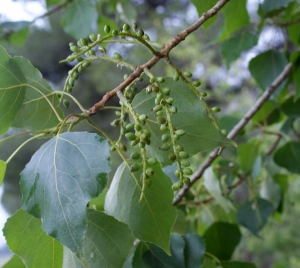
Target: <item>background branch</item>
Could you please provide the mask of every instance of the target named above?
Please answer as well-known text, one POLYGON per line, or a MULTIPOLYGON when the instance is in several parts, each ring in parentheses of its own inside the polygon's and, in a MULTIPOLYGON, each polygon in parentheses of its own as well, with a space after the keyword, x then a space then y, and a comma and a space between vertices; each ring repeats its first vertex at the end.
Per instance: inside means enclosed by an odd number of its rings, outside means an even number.
MULTIPOLYGON (((227 137, 230 139, 232 139, 237 136, 237 135, 262 106, 281 83, 285 80, 292 70, 292 64, 290 63, 285 66, 284 69, 273 82, 265 91, 261 96, 251 108, 245 115, 234 127, 230 132, 227 137)), ((191 183, 187 185, 184 185, 182 189, 178 192, 173 201, 173 206, 179 203, 185 194, 194 183, 199 179, 200 179, 205 170, 206 170, 218 156, 219 148, 216 148, 211 152, 206 160, 201 164, 196 172, 192 175, 191 179, 191 183)))

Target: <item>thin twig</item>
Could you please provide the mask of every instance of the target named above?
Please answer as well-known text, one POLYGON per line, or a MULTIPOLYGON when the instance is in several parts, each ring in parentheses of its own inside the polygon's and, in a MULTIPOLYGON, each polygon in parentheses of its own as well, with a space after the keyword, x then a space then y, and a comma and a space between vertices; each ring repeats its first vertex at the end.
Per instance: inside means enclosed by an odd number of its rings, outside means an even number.
POLYGON ((296 19, 295 20, 284 23, 277 23, 278 26, 283 27, 287 27, 294 24, 300 23, 300 18, 296 19))
MULTIPOLYGON (((234 127, 227 136, 229 139, 233 139, 244 127, 249 121, 257 112, 261 107, 268 99, 271 95, 276 89, 285 79, 291 73, 292 69, 292 63, 288 63, 283 70, 273 82, 265 91, 261 96, 251 108, 244 116, 234 127)), ((185 194, 194 183, 199 179, 200 179, 203 173, 212 163, 218 156, 219 148, 215 148, 209 155, 205 161, 201 164, 196 172, 192 175, 190 184, 186 185, 178 192, 173 201, 173 205, 178 204, 185 194)))
POLYGON ((271 155, 272 153, 276 148, 280 141, 282 136, 278 134, 276 139, 275 141, 271 146, 266 153, 266 155, 271 155))
POLYGON ((136 67, 135 71, 125 80, 119 85, 115 88, 104 95, 102 99, 87 111, 90 115, 94 114, 105 106, 108 101, 116 95, 117 91, 123 90, 129 85, 143 73, 145 68, 150 69, 160 60, 168 56, 171 50, 177 46, 181 42, 190 34, 196 30, 207 20, 217 14, 217 13, 225 4, 229 2, 229 0, 219 0, 213 8, 206 12, 193 24, 175 36, 169 43, 165 44, 161 50, 157 51, 155 56, 153 57, 146 63, 136 67))

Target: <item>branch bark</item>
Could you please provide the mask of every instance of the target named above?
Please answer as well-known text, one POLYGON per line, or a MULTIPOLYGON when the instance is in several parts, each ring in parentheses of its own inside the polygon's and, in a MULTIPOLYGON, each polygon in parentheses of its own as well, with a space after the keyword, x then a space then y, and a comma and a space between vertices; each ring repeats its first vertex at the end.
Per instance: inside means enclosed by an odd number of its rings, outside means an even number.
MULTIPOLYGON (((272 83, 244 116, 234 127, 230 132, 227 137, 230 139, 232 139, 237 136, 237 135, 249 121, 269 98, 276 89, 285 79, 291 73, 292 69, 292 65, 293 64, 289 63, 272 83)), ((201 164, 196 172, 192 175, 191 179, 191 183, 187 185, 184 185, 182 189, 178 192, 173 201, 173 205, 177 205, 181 200, 185 194, 194 183, 199 179, 200 179, 204 172, 212 163, 218 156, 219 148, 215 148, 209 155, 205 161, 201 164)))
POLYGON ((151 69, 157 62, 163 58, 167 57, 173 48, 174 48, 181 42, 190 34, 196 30, 207 20, 217 14, 217 13, 225 4, 229 2, 229 0, 219 0, 213 8, 203 14, 197 21, 181 32, 174 37, 169 43, 165 44, 161 50, 156 52, 156 55, 149 60, 149 61, 142 65, 138 66, 132 74, 118 86, 112 90, 106 93, 101 100, 88 110, 87 113, 91 115, 95 114, 99 110, 103 109, 107 102, 116 95, 117 91, 121 90, 122 91, 143 73, 144 69, 151 69))

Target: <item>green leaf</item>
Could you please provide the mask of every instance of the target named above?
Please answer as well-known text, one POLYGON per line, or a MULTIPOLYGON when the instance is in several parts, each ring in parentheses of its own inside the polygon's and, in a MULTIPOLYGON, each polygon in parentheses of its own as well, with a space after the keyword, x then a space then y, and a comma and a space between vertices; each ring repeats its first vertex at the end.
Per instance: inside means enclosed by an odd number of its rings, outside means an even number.
POLYGON ((5 49, 0 45, 0 135, 6 132, 9 128, 22 104, 25 92, 24 85, 26 82, 22 72, 12 59, 7 53, 5 49))
POLYGON ((259 150, 261 142, 257 139, 255 139, 245 144, 239 144, 238 149, 238 162, 240 166, 243 170, 244 172, 249 174, 251 173, 257 157, 259 154, 259 150))
POLYGON ((294 141, 293 141, 285 143, 281 148, 277 149, 274 155, 274 160, 276 164, 280 166, 285 168, 291 172, 295 173, 300 174, 300 142, 294 141))
POLYGON ((224 268, 257 268, 257 266, 253 263, 246 262, 232 261, 221 261, 221 266, 224 268))
POLYGON ((218 41, 222 41, 228 38, 235 32, 243 27, 248 25, 250 21, 249 22, 249 18, 246 6, 247 0, 232 0, 222 9, 224 16, 223 30, 220 36, 217 40, 218 41))
POLYGON ((154 245, 150 245, 149 250, 144 253, 143 258, 144 262, 149 266, 151 267, 164 268, 162 267, 168 268, 166 267, 179 268, 186 267, 185 265, 184 254, 185 243, 184 238, 176 234, 171 235, 171 256, 168 255, 162 250, 158 247, 154 245))
POLYGON ((176 209, 172 206, 173 192, 171 188, 171 181, 162 171, 159 163, 152 167, 155 173, 151 177, 152 187, 145 187, 143 199, 139 203, 142 187, 140 177, 142 171, 131 173, 128 166, 123 162, 116 171, 112 183, 106 196, 105 205, 105 210, 107 214, 111 215, 120 221, 128 225, 132 230, 134 235, 141 240, 153 243, 160 247, 169 254, 170 252, 169 246, 170 240, 170 233, 176 218, 176 209))
POLYGON ((273 209, 276 210, 278 207, 281 201, 282 197, 282 193, 279 185, 274 181, 272 177, 266 177, 262 182, 260 186, 260 197, 268 201, 273 205, 273 209))
POLYGON ((234 208, 231 202, 222 195, 222 191, 220 185, 220 183, 216 176, 214 175, 213 170, 210 166, 209 168, 205 170, 204 175, 204 185, 206 189, 214 198, 219 205, 228 213, 231 211, 229 210, 234 210, 234 208))
POLYGON ((299 110, 300 104, 300 99, 299 97, 296 101, 294 96, 290 96, 289 98, 282 103, 281 108, 282 110, 287 116, 292 117, 299 117, 300 115, 300 108, 299 110))
POLYGON ((87 264, 77 258, 76 254, 75 254, 70 250, 66 247, 64 247, 63 250, 63 263, 62 268, 86 268, 87 266, 87 264))
POLYGON ((63 248, 60 243, 46 234, 41 227, 41 221, 28 214, 23 210, 18 210, 13 216, 8 219, 3 230, 7 243, 11 251, 18 255, 28 267, 34 268, 47 267, 61 267, 63 258, 63 248))
POLYGON ((289 39, 295 44, 293 45, 299 46, 300 42, 300 38, 299 25, 297 22, 296 24, 291 25, 287 28, 289 39))
MULTIPOLYGON (((270 50, 260 54, 251 60, 249 64, 249 69, 252 75, 255 79, 259 87, 264 91, 273 82, 282 71, 286 65, 287 61, 283 53, 277 52, 279 51, 270 50), (264 70, 263 72, 260 70, 264 70)), ((285 86, 283 82, 279 87, 280 90, 285 86)))
POLYGON ((26 39, 29 34, 29 27, 31 23, 30 21, 14 21, 16 22, 11 21, 7 21, 0 24, 0 26, 4 31, 5 32, 11 33, 8 38, 9 38, 9 40, 10 44, 19 46, 23 45, 26 40, 26 39))
POLYGON ((96 198, 91 199, 89 203, 89 207, 99 211, 104 211, 105 197, 107 193, 108 189, 109 188, 105 188, 96 198))
POLYGON ((28 27, 31 23, 30 21, 7 21, 0 24, 1 28, 5 31, 11 32, 16 32, 28 27))
POLYGON ((185 267, 188 268, 196 268, 201 267, 204 261, 204 254, 206 246, 204 241, 203 238, 196 234, 186 234, 183 238, 185 242, 184 255, 185 263, 185 267))
POLYGON ((293 69, 292 73, 293 81, 295 87, 296 97, 295 95, 296 99, 299 98, 300 98, 300 51, 295 51, 297 52, 292 53, 290 57, 290 59, 293 65, 293 69))
POLYGON ((241 234, 239 229, 237 225, 223 222, 215 222, 210 226, 204 234, 203 237, 206 243, 206 251, 214 255, 221 260, 226 260, 230 259, 232 254, 234 250, 238 244, 241 238, 241 234))
MULTIPOLYGON (((173 106, 177 107, 178 112, 171 117, 173 127, 185 130, 186 134, 178 139, 177 144, 181 145, 184 149, 191 156, 202 151, 206 151, 211 150, 217 147, 233 145, 236 144, 222 135, 207 114, 204 104, 199 99, 196 95, 186 84, 181 81, 176 82, 171 78, 166 78, 163 87, 167 87, 171 89, 170 95, 174 98, 173 106)), ((154 93, 150 94, 146 94, 145 88, 142 92, 136 95, 132 103, 133 107, 138 114, 146 114, 148 117, 145 127, 152 132, 151 141, 151 147, 147 147, 148 152, 154 157, 158 159, 163 165, 169 165, 172 163, 168 158, 168 156, 172 151, 171 147, 168 151, 163 151, 159 149, 163 143, 161 140, 162 133, 159 128, 160 126, 157 122, 155 114, 152 109, 155 105, 154 101, 156 97, 154 93)))
POLYGON ((23 46, 29 35, 29 27, 25 28, 16 32, 13 32, 8 38, 11 45, 19 46, 23 46))
MULTIPOLYGON (((219 0, 209 0, 205 1, 191 0, 190 2, 196 7, 198 14, 199 18, 200 17, 202 16, 204 12, 206 12, 214 6, 218 1, 219 0)), ((217 16, 214 16, 206 21, 203 25, 204 29, 206 29, 216 21, 217 16)))
POLYGON ((253 201, 247 201, 241 206, 240 207, 237 213, 237 218, 238 222, 249 230, 255 235, 258 235, 259 232, 263 227, 267 221, 268 216, 269 217, 273 210, 273 206, 267 201, 263 199, 258 197, 253 201))
POLYGON ((138 245, 134 250, 134 254, 132 260, 132 268, 149 268, 149 266, 144 263, 143 259, 143 255, 149 248, 147 244, 141 241, 138 245))
POLYGON ((46 4, 48 8, 49 7, 51 6, 60 4, 64 2, 64 0, 46 0, 46 4))
POLYGON ((263 12, 267 14, 268 13, 272 11, 284 8, 286 8, 290 2, 292 2, 295 0, 282 0, 278 1, 270 0, 264 0, 264 2, 262 4, 262 8, 263 12))
POLYGON ((20 259, 17 255, 13 255, 11 259, 1 267, 4 268, 26 268, 25 264, 22 262, 21 257, 20 259))
POLYGON ((90 1, 82 0, 73 0, 67 7, 63 15, 61 20, 61 24, 66 33, 70 34, 77 39, 87 36, 96 30, 95 28, 97 23, 98 14, 95 6, 90 3, 90 1))
POLYGON ((251 33, 245 32, 242 33, 229 39, 225 41, 221 44, 221 53, 226 62, 227 67, 229 68, 231 63, 237 59, 239 58, 239 57, 242 52, 251 48, 257 43, 257 36, 251 33))
POLYGON ((218 268, 216 264, 212 258, 205 256, 204 259, 204 263, 202 268, 218 268))
POLYGON ((87 228, 83 243, 84 249, 85 260, 90 268, 107 267, 121 267, 130 253, 133 246, 134 238, 131 231, 128 226, 123 223, 118 221, 112 217, 95 210, 87 209, 87 228))
POLYGON ((0 187, 2 183, 3 182, 6 170, 6 162, 5 162, 1 160, 0 161, 0 187))
POLYGON ((276 123, 281 119, 280 115, 280 111, 276 104, 274 102, 270 101, 266 101, 263 105, 253 117, 252 120, 256 122, 262 123, 265 125, 270 125, 276 123))
POLYGON ((22 57, 14 57, 13 60, 19 67, 26 79, 25 96, 21 107, 15 119, 12 124, 13 127, 24 128, 31 130, 41 130, 49 128, 54 127, 59 124, 60 121, 58 120, 57 115, 62 117, 63 113, 59 106, 59 99, 46 80, 44 80, 41 73, 26 59, 22 57))
POLYGON ((43 224, 42 226, 46 233, 55 238, 68 247, 75 253, 80 253, 82 248, 82 241, 85 230, 86 222, 86 206, 89 200, 99 195, 106 186, 107 177, 110 170, 110 166, 109 145, 107 140, 95 134, 84 132, 67 132, 53 138, 44 144, 33 156, 21 174, 21 179, 20 183, 22 196, 22 207, 29 213, 42 220, 43 224))
POLYGON ((134 7, 130 1, 126 2, 123 2, 119 1, 116 6, 117 12, 118 12, 121 19, 123 21, 129 24, 132 24, 136 22, 137 14, 136 8, 134 7))

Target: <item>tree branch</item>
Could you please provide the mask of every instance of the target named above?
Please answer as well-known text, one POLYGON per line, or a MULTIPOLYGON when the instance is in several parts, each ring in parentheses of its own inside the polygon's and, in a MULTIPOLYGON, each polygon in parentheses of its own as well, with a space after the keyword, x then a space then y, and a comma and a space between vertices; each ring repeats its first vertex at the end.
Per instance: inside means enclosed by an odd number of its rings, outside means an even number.
MULTIPOLYGON (((284 69, 266 90, 251 108, 244 116, 234 127, 230 132, 227 137, 230 139, 232 139, 237 136, 237 135, 262 106, 281 83, 285 80, 292 70, 292 64, 290 63, 285 66, 284 69)), ((206 170, 218 156, 219 148, 216 148, 211 152, 206 160, 201 164, 196 172, 192 175, 191 179, 191 183, 187 185, 184 185, 182 189, 178 192, 173 201, 173 206, 179 203, 185 194, 194 183, 199 179, 200 179, 205 170, 206 170)))
POLYGON ((229 2, 229 0, 219 0, 213 8, 206 12, 193 24, 175 36, 169 43, 165 44, 161 50, 156 52, 156 55, 149 60, 149 61, 142 65, 138 66, 132 74, 118 86, 104 95, 102 99, 87 111, 88 114, 92 115, 103 108, 108 101, 116 95, 117 91, 123 90, 142 74, 145 68, 150 69, 160 60, 168 56, 171 50, 177 46, 181 42, 190 34, 196 30, 207 20, 217 14, 217 13, 225 4, 229 2))
POLYGON ((300 23, 300 18, 296 19, 295 20, 284 23, 278 23, 277 25, 281 27, 287 27, 294 24, 300 23))

